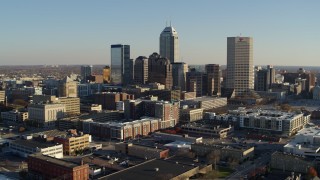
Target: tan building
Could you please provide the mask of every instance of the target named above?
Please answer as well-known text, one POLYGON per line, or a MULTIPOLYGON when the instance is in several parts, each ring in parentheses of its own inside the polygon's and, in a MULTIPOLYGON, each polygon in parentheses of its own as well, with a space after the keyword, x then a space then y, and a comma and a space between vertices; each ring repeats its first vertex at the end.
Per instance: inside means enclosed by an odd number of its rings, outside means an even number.
POLYGON ((181 126, 182 132, 185 133, 189 133, 194 134, 205 137, 224 138, 226 138, 229 133, 233 132, 234 128, 230 126, 224 128, 224 127, 209 125, 205 125, 193 123, 194 124, 186 124, 181 126))
POLYGON ((235 89, 236 95, 246 92, 250 89, 254 89, 254 76, 253 53, 253 39, 250 37, 227 37, 227 67, 226 88, 235 89))
POLYGON ((101 112, 102 110, 102 106, 98 104, 80 104, 80 111, 83 112, 90 112, 88 113, 93 112, 101 112))
POLYGON ((182 94, 181 95, 180 99, 182 100, 186 100, 195 99, 196 97, 196 92, 189 92, 184 91, 180 93, 182 94))
POLYGON ((56 96, 50 95, 34 95, 32 99, 33 99, 33 103, 52 103, 63 104, 67 107, 66 108, 65 114, 69 116, 76 115, 80 114, 80 98, 74 97, 61 97, 57 98, 56 96))
POLYGON ((5 91, 1 90, 0 93, 0 104, 5 104, 6 96, 5 95, 5 91))
POLYGON ((111 70, 109 66, 105 66, 103 69, 103 82, 106 83, 111 83, 111 70))
POLYGON ((64 104, 30 104, 28 107, 29 120, 33 121, 39 125, 40 126, 48 127, 49 126, 55 126, 55 122, 59 119, 63 118, 65 114, 66 108, 64 104))
POLYGON ((58 89, 58 93, 59 97, 78 97, 78 89, 77 85, 78 83, 67 76, 67 77, 60 81, 59 80, 58 89))
POLYGON ((54 138, 54 142, 59 143, 63 145, 63 153, 66 155, 76 155, 76 151, 81 150, 82 150, 89 147, 89 145, 91 137, 89 134, 84 134, 84 135, 72 133, 73 134, 70 134, 65 137, 56 137, 54 138))
POLYGON ((55 102, 62 104, 64 104, 66 108, 66 111, 65 112, 67 116, 78 115, 80 114, 80 98, 72 97, 61 97, 55 102))
POLYGON ((182 122, 187 123, 197 121, 203 119, 203 109, 199 108, 190 108, 186 109, 180 109, 180 117, 179 121, 182 122))

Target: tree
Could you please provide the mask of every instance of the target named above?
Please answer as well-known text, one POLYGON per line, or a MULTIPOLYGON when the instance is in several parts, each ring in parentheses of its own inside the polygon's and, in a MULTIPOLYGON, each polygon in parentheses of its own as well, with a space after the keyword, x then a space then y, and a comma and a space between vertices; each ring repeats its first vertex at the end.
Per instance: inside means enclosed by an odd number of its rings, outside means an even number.
POLYGON ((317 173, 317 172, 314 167, 310 167, 308 170, 308 176, 309 178, 307 179, 312 179, 318 176, 317 173))
POLYGON ((213 151, 207 155, 207 159, 210 164, 214 164, 214 168, 216 169, 216 163, 220 161, 220 157, 221 153, 219 150, 215 150, 213 151))

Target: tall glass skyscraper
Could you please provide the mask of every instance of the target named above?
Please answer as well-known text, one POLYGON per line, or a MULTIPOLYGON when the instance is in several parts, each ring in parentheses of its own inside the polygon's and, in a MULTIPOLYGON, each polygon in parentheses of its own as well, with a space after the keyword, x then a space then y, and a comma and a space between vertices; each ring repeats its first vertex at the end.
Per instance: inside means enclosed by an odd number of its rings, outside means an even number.
POLYGON ((226 88, 230 88, 235 90, 236 96, 251 89, 254 89, 254 77, 253 54, 253 39, 250 37, 227 37, 227 67, 226 88))
POLYGON ((176 30, 170 25, 170 26, 165 28, 160 35, 160 54, 161 56, 169 59, 171 63, 172 63, 179 60, 179 47, 178 34, 176 30))
POLYGON ((85 66, 81 66, 81 78, 83 83, 87 83, 88 82, 90 77, 92 74, 92 65, 88 66, 89 65, 85 66))
POLYGON ((123 83, 124 76, 125 70, 125 62, 131 61, 130 60, 130 46, 128 45, 117 44, 115 45, 111 45, 111 81, 113 84, 122 85, 123 83))

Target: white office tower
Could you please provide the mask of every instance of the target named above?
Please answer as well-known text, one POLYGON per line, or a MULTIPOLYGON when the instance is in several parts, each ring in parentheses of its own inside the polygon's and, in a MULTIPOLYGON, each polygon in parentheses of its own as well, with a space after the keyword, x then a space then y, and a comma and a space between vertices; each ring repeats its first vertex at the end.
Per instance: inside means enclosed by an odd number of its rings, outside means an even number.
POLYGON ((248 90, 254 89, 254 77, 253 54, 253 39, 250 37, 227 37, 227 72, 226 87, 235 90, 236 95, 240 95, 241 93, 248 92, 248 90))

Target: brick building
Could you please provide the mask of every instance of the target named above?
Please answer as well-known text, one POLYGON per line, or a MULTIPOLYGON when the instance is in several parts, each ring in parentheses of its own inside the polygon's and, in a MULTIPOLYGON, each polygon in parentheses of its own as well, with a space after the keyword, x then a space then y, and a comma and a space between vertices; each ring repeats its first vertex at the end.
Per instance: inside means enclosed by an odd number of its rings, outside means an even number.
POLYGON ((82 164, 80 165, 66 161, 39 154, 33 154, 29 156, 28 157, 28 169, 29 177, 32 179, 54 179, 54 178, 58 179, 73 180, 85 180, 89 179, 89 165, 87 164, 82 164))
POLYGON ((116 102, 123 101, 129 99, 134 99, 134 95, 129 94, 125 93, 105 92, 101 93, 98 93, 93 95, 94 99, 94 103, 102 105, 102 109, 111 110, 116 110, 116 102))

